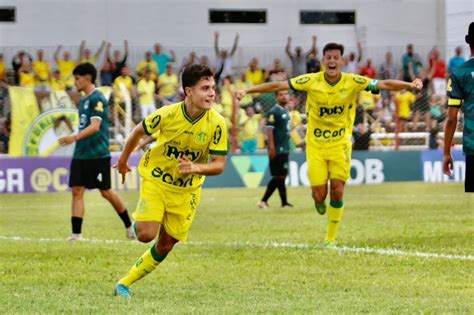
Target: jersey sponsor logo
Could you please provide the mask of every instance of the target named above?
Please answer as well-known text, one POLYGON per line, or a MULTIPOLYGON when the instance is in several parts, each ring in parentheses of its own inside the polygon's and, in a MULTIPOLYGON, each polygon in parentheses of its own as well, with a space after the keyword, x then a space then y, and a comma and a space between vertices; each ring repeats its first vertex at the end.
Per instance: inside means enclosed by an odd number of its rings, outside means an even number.
POLYGON ((99 173, 97 177, 97 180, 100 182, 102 182, 102 173, 99 173))
POLYGON ((329 129, 324 130, 317 128, 315 128, 313 133, 316 138, 321 138, 328 139, 340 137, 344 135, 345 133, 345 128, 342 128, 338 130, 327 130, 329 129))
POLYGON ((151 121, 149 125, 150 128, 153 129, 157 127, 160 122, 161 118, 161 115, 157 114, 159 115, 157 115, 151 119, 151 121))
POLYGON ((310 81, 310 77, 306 76, 304 77, 298 78, 295 82, 295 83, 303 85, 302 84, 308 83, 306 82, 310 81))
POLYGON ((267 120, 268 123, 273 124, 275 121, 274 115, 272 114, 270 115, 269 116, 267 120))
POLYGON ((101 101, 99 101, 96 106, 95 109, 95 111, 99 112, 103 112, 104 111, 103 104, 101 101))
POLYGON ((358 76, 354 76, 356 77, 353 77, 353 81, 359 84, 365 84, 367 81, 367 79, 363 77, 358 76))
POLYGON ((201 145, 206 143, 208 137, 206 132, 202 131, 195 136, 195 141, 196 143, 201 145))
POLYGON ((213 143, 217 145, 219 143, 222 136, 222 127, 221 129, 220 125, 217 125, 215 132, 214 130, 213 139, 213 143))
POLYGON ((187 158, 191 160, 192 161, 197 161, 202 155, 202 151, 194 151, 189 148, 185 148, 184 150, 179 150, 181 149, 177 147, 170 144, 171 143, 166 143, 165 146, 165 150, 164 154, 168 159, 172 160, 176 160, 179 158, 187 158))
POLYGON ((177 178, 175 179, 170 173, 164 172, 160 167, 156 167, 152 170, 151 175, 156 178, 160 178, 162 181, 164 183, 180 187, 184 187, 183 188, 188 186, 192 187, 193 186, 193 182, 194 176, 190 176, 189 178, 185 180, 181 178, 177 178))
POLYGON ((337 106, 337 105, 335 106, 330 108, 328 107, 320 107, 320 112, 319 116, 322 117, 326 116, 325 115, 329 116, 334 115, 339 115, 343 113, 344 111, 344 105, 337 106))

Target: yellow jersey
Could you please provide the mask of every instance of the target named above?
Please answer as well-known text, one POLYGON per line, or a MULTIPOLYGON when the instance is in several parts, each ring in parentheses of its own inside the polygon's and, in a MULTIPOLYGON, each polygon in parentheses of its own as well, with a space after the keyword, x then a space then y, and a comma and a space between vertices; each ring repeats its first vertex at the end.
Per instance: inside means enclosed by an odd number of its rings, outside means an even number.
POLYGON ((246 73, 246 77, 248 81, 252 83, 253 85, 257 85, 263 83, 264 81, 264 73, 262 69, 256 69, 255 71, 251 71, 251 70, 252 69, 248 68, 246 73))
POLYGON ((160 74, 158 81, 159 91, 159 95, 163 97, 172 97, 176 95, 176 90, 179 86, 177 75, 173 74, 169 75, 165 73, 161 75, 160 74))
POLYGON ((299 111, 295 110, 291 110, 290 113, 290 128, 293 129, 297 127, 298 126, 303 125, 301 113, 299 111))
POLYGON ((375 96, 369 91, 364 90, 359 93, 359 97, 358 102, 363 109, 366 110, 374 110, 375 106, 375 101, 376 103, 375 96))
POLYGON ((317 147, 339 144, 343 141, 350 141, 355 115, 355 103, 358 93, 365 89, 376 92, 378 81, 362 76, 343 72, 339 81, 332 85, 327 82, 323 71, 316 73, 310 73, 295 77, 288 80, 290 87, 295 90, 307 92, 306 110, 308 119, 308 126, 306 136, 307 144, 317 147))
POLYGON ((82 58, 80 61, 80 63, 88 63, 95 64, 95 63, 97 59, 98 58, 92 57, 88 59, 86 58, 82 58))
POLYGON ((152 74, 152 76, 154 76, 153 80, 156 80, 157 77, 159 72, 158 70, 158 66, 156 62, 152 60, 149 62, 145 60, 143 60, 139 62, 136 68, 137 75, 138 74, 142 76, 145 69, 148 68, 151 70, 152 74))
POLYGON ((37 78, 36 82, 39 83, 43 83, 49 80, 50 67, 48 63, 44 61, 33 61, 32 66, 34 70, 35 70, 37 74, 37 78))
POLYGON ((6 78, 6 68, 4 63, 2 62, 0 62, 0 81, 2 78, 6 78))
POLYGON ((416 98, 414 94, 409 91, 405 91, 403 92, 397 92, 396 95, 396 99, 398 102, 398 112, 399 118, 406 119, 410 119, 411 115, 411 104, 415 102, 416 98))
POLYGON ((160 108, 145 118, 142 123, 145 133, 149 135, 157 135, 156 145, 145 153, 139 164, 139 172, 141 177, 154 182, 166 189, 177 191, 190 191, 200 188, 206 176, 193 174, 179 174, 178 169, 178 158, 183 157, 187 158, 195 163, 207 163, 210 155, 227 155, 227 128, 223 117, 213 108, 204 112, 193 120, 187 115, 184 102, 180 102, 160 108))
POLYGON ((261 114, 255 114, 251 117, 248 117, 245 113, 245 116, 241 119, 245 121, 241 127, 241 129, 239 135, 242 140, 248 140, 256 138, 258 134, 261 120, 261 114))
POLYGON ((71 60, 65 61, 67 60, 57 60, 58 70, 59 70, 61 79, 69 86, 73 86, 74 84, 73 71, 76 66, 76 62, 71 60))
POLYGON ((66 91, 66 83, 62 80, 58 80, 53 78, 50 83, 51 87, 51 91, 53 92, 66 91))
POLYGON ((30 73, 20 72, 19 75, 19 82, 21 87, 30 88, 34 88, 35 82, 35 74, 31 72, 30 73))
POLYGON ((155 82, 152 80, 147 81, 143 79, 138 82, 137 86, 137 90, 139 97, 139 104, 142 105, 148 105, 155 104, 154 100, 155 88, 155 82))

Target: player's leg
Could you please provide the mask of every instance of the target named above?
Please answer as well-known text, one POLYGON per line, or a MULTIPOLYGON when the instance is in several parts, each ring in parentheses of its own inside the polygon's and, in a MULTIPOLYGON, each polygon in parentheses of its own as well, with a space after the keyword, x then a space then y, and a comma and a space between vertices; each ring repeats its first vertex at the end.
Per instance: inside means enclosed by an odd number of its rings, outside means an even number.
POLYGON ((324 156, 324 150, 320 149, 314 149, 308 146, 307 151, 308 175, 311 186, 313 201, 314 199, 316 211, 323 216, 326 212, 326 205, 325 201, 327 194, 328 168, 328 164, 324 156))
POLYGON ((344 210, 343 196, 345 183, 350 176, 351 144, 350 141, 339 146, 329 150, 329 162, 328 166, 330 175, 330 201, 328 209, 328 213, 327 232, 325 240, 328 247, 332 247, 335 246, 335 242, 344 210))
POLYGON ((465 192, 468 193, 474 193, 474 155, 466 155, 465 158, 466 167, 465 168, 465 192))
POLYGON ((73 241, 82 239, 82 224, 85 211, 84 202, 85 183, 85 179, 83 175, 86 171, 84 168, 85 164, 83 160, 72 159, 70 166, 69 187, 71 187, 72 198, 71 211, 71 216, 72 234, 67 240, 73 241))
POLYGON ((279 154, 276 158, 276 165, 277 163, 275 175, 274 177, 277 183, 277 187, 279 192, 282 207, 292 207, 292 206, 287 200, 287 195, 285 181, 286 177, 288 174, 288 154, 279 154))
POLYGON ((126 234, 129 239, 135 239, 135 233, 134 233, 131 220, 123 201, 118 194, 117 194, 111 189, 102 190, 101 188, 100 192, 103 198, 105 198, 113 207, 122 221, 126 229, 126 234))
POLYGON ((269 160, 270 168, 270 172, 272 176, 272 177, 268 184, 267 185, 265 192, 262 198, 257 204, 258 208, 264 209, 268 208, 268 201, 271 196, 278 186, 278 183, 274 176, 278 173, 277 169, 278 165, 277 164, 277 157, 274 158, 269 160))

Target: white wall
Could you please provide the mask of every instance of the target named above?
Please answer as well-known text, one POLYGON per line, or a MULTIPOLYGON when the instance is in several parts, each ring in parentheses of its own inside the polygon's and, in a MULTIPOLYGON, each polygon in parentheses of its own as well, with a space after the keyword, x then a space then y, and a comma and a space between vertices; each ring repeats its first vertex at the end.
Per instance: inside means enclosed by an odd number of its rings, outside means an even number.
POLYGON ((474 0, 448 0, 446 3, 446 33, 447 37, 446 44, 446 54, 448 59, 454 55, 454 50, 457 45, 463 47, 464 56, 468 58, 470 53, 468 44, 465 43, 465 36, 467 33, 469 24, 474 21, 474 0))
POLYGON ((131 60, 132 65, 142 58, 144 50, 151 49, 153 43, 159 41, 168 49, 173 47, 177 52, 179 61, 191 50, 213 57, 213 32, 219 30, 221 34, 221 47, 231 47, 235 32, 240 32, 240 49, 236 58, 236 64, 245 65, 252 56, 259 56, 262 64, 270 63, 274 57, 281 57, 285 62, 284 47, 288 35, 294 36, 293 44, 309 48, 312 34, 318 35, 318 48, 330 41, 342 42, 349 50, 355 50, 358 34, 364 48, 364 55, 372 57, 376 62, 381 61, 386 50, 392 50, 397 60, 404 51, 407 43, 414 43, 417 51, 425 57, 428 50, 434 45, 444 46, 445 42, 445 20, 440 21, 439 15, 444 13, 444 0, 336 0, 330 1, 312 0, 257 0, 227 1, 209 0, 205 1, 189 0, 0 0, 0 6, 15 6, 17 10, 17 23, 0 23, 0 45, 7 58, 21 47, 27 47, 31 53, 38 47, 44 48, 51 57, 56 45, 61 44, 75 53, 80 40, 85 39, 91 48, 97 47, 103 39, 109 41, 116 47, 122 48, 123 39, 128 39, 132 49, 131 60), (208 12, 210 8, 249 9, 267 9, 267 24, 208 24, 208 12), (299 25, 299 9, 328 10, 356 10, 356 25, 299 25))

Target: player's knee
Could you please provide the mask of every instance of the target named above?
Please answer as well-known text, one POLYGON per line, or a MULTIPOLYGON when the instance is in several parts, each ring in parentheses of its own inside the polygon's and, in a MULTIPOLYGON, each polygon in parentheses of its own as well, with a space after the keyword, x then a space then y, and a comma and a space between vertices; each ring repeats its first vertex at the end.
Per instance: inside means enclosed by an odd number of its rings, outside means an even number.
POLYGON ((153 241, 155 239, 156 235, 154 235, 151 233, 147 231, 137 231, 137 237, 138 241, 146 243, 153 241))
POLYGON ((106 199, 109 199, 111 196, 111 190, 109 189, 107 190, 100 190, 101 196, 106 199))
POLYGON ((74 198, 79 198, 83 197, 84 191, 84 187, 82 187, 74 186, 74 188, 73 186, 71 190, 73 197, 74 198))
POLYGON ((332 186, 331 189, 330 196, 331 200, 337 201, 342 200, 343 194, 344 186, 340 185, 342 186, 337 185, 339 186, 332 186))
POLYGON ((317 203, 321 203, 325 201, 326 197, 326 196, 327 195, 323 194, 317 192, 313 192, 312 196, 315 202, 317 203))

